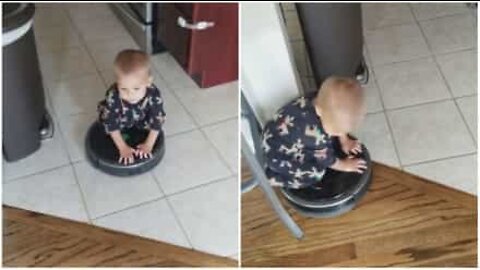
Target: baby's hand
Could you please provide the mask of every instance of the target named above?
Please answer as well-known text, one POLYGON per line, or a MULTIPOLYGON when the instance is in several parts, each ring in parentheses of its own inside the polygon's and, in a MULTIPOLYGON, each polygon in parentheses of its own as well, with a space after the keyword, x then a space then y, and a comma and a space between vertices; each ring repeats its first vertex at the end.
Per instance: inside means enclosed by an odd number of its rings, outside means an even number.
POLYGON ((133 163, 134 161, 134 153, 135 155, 137 151, 129 146, 127 145, 123 147, 118 148, 120 149, 119 150, 120 157, 118 161, 121 164, 127 165, 133 163))
POLYGON ((339 160, 338 169, 339 170, 347 172, 356 172, 362 174, 367 168, 366 161, 360 158, 354 158, 350 156, 349 158, 343 160, 339 160))
POLYGON ((347 136, 341 136, 339 138, 341 146, 343 152, 348 155, 352 154, 356 155, 362 152, 362 146, 361 144, 358 140, 352 139, 347 136))
POLYGON ((137 156, 143 159, 144 158, 151 158, 152 156, 151 152, 152 152, 153 147, 154 146, 147 143, 144 143, 137 145, 137 156))

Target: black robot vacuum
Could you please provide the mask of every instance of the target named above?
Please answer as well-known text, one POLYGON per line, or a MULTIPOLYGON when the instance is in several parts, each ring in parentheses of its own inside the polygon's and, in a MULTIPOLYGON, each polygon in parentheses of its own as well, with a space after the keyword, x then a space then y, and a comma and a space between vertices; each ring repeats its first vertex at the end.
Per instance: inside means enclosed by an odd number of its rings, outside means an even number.
MULTIPOLYGON (((322 218, 334 217, 345 213, 352 210, 368 189, 372 180, 372 163, 367 149, 362 144, 362 153, 356 156, 362 158, 367 162, 367 168, 362 174, 350 172, 343 172, 327 169, 321 181, 315 186, 300 189, 282 188, 281 192, 294 209, 302 215, 309 217, 322 218)), ((345 154, 339 150, 338 141, 334 144, 337 145, 336 151, 339 158, 346 158, 345 154)))
MULTIPOLYGON (((160 162, 164 155, 165 151, 164 136, 163 132, 159 133, 157 140, 152 151, 152 157, 142 159, 135 157, 134 163, 126 165, 118 163, 119 153, 113 141, 109 135, 105 133, 103 125, 98 122, 94 122, 87 133, 86 142, 86 152, 89 160, 93 166, 109 174, 117 176, 131 176, 140 174, 148 171, 155 167, 160 162)), ((133 148, 145 141, 150 131, 133 127, 122 132, 122 136, 127 144, 133 148)))

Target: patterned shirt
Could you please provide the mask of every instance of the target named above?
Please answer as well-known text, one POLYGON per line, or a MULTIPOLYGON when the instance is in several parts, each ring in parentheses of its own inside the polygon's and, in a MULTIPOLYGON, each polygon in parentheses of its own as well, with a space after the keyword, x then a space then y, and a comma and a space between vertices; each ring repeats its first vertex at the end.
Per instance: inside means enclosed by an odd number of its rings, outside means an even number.
POLYGON ((266 172, 271 184, 275 186, 286 186, 292 188, 302 188, 315 184, 322 178, 326 168, 332 165, 336 159, 331 137, 324 131, 320 117, 316 113, 312 100, 304 97, 301 97, 294 100, 283 107, 276 114, 273 120, 267 123, 263 132, 263 147, 266 158, 266 164, 267 168, 266 172))
POLYGON ((156 130, 160 131, 165 120, 166 115, 163 108, 163 101, 159 89, 154 85, 148 87, 145 95, 139 102, 132 104, 121 99, 116 84, 114 84, 106 91, 106 98, 98 104, 99 120, 104 126, 106 132, 109 133, 113 131, 126 129, 134 126, 138 128, 156 130))

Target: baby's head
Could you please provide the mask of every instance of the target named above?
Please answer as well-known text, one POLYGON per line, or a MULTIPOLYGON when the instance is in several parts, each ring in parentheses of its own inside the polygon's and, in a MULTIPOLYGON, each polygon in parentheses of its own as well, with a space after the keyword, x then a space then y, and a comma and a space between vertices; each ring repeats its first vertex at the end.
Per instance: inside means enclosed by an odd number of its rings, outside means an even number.
POLYGON ((124 100, 130 103, 136 103, 142 99, 146 94, 147 87, 151 85, 153 80, 150 70, 150 62, 149 57, 145 52, 138 50, 128 49, 120 52, 117 55, 114 62, 114 68, 116 77, 117 87, 119 89, 120 97, 124 100))
POLYGON ((314 103, 317 114, 321 116, 324 129, 329 135, 336 136, 352 132, 359 126, 363 119, 365 114, 364 96, 364 92, 360 85, 355 79, 344 77, 331 76, 325 80, 321 86, 319 91, 314 99, 314 103))

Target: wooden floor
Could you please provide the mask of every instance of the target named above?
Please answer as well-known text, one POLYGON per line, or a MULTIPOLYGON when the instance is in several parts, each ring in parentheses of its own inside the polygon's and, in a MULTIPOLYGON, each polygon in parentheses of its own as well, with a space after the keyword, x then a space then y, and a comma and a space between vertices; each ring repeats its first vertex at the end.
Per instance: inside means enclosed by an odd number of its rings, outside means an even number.
POLYGON ((340 217, 329 219, 316 219, 301 217, 292 208, 286 207, 305 233, 304 239, 299 241, 293 238, 279 221, 270 206, 264 198, 262 190, 258 188, 242 196, 242 266, 405 266, 477 266, 477 204, 475 196, 450 189, 395 169, 374 163, 372 185, 366 195, 354 210, 340 217))
POLYGON ((58 266, 130 266, 134 267, 155 266, 224 266, 237 267, 236 261, 199 252, 134 236, 102 229, 88 224, 70 221, 28 211, 3 206, 3 266, 41 266, 45 267, 58 266))

